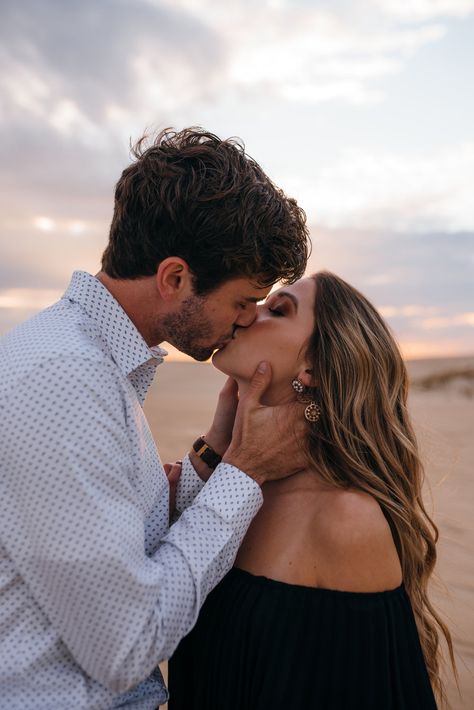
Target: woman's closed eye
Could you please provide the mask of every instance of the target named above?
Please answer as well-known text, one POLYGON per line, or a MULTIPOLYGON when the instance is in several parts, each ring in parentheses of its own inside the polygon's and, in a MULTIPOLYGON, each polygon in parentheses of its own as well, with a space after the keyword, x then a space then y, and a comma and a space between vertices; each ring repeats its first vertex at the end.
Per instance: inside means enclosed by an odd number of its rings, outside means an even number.
POLYGON ((285 314, 283 308, 279 307, 273 307, 267 306, 268 311, 274 316, 279 317, 284 316, 285 314))

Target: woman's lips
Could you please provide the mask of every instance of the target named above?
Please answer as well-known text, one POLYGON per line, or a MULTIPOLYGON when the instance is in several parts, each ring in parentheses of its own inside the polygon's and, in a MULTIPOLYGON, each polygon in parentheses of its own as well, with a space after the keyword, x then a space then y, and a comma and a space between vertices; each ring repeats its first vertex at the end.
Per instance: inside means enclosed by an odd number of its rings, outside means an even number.
POLYGON ((220 350, 225 348, 228 345, 235 339, 238 329, 236 327, 231 337, 226 340, 221 344, 216 345, 216 349, 220 350))

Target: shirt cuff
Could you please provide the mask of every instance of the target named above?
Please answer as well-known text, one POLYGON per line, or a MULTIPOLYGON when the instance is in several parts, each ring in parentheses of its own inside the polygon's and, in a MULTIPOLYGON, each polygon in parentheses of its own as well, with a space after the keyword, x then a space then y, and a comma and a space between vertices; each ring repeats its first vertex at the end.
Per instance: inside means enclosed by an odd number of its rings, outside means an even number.
POLYGON ((239 469, 230 464, 221 462, 194 500, 194 504, 201 505, 213 510, 226 522, 234 528, 238 535, 243 535, 255 515, 263 503, 263 496, 261 488, 255 481, 239 469))
POLYGON ((183 457, 181 473, 178 483, 176 494, 176 502, 175 507, 177 513, 181 513, 192 504, 195 498, 205 485, 205 481, 201 479, 192 465, 189 455, 183 457))
POLYGON ((197 581, 198 597, 203 600, 209 592, 232 566, 239 547, 251 522, 263 503, 263 496, 260 486, 243 472, 230 464, 220 463, 193 502, 183 513, 178 521, 172 526, 163 540, 180 549, 190 568, 193 578, 197 581))

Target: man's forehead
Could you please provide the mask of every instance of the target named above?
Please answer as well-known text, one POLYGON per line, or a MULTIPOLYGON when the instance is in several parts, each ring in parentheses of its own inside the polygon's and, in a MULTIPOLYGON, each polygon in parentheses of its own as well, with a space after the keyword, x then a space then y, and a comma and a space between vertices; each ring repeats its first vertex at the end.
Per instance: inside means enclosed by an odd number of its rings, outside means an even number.
POLYGON ((234 279, 229 285, 237 296, 251 303, 255 303, 265 298, 271 290, 272 286, 258 286, 258 281, 244 278, 234 279))
POLYGON ((266 298, 270 292, 273 286, 259 287, 255 287, 247 288, 243 290, 243 298, 248 302, 252 303, 256 303, 266 298))

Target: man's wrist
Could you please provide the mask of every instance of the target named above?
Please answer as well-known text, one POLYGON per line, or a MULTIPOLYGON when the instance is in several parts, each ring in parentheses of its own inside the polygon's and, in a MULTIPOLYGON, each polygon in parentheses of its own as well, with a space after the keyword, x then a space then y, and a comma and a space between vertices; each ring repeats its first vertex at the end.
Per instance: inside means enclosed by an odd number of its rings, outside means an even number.
POLYGON ((266 480, 265 476, 251 470, 250 462, 243 457, 239 456, 239 453, 230 448, 226 450, 221 462, 231 465, 240 470, 257 483, 261 488, 266 480))

